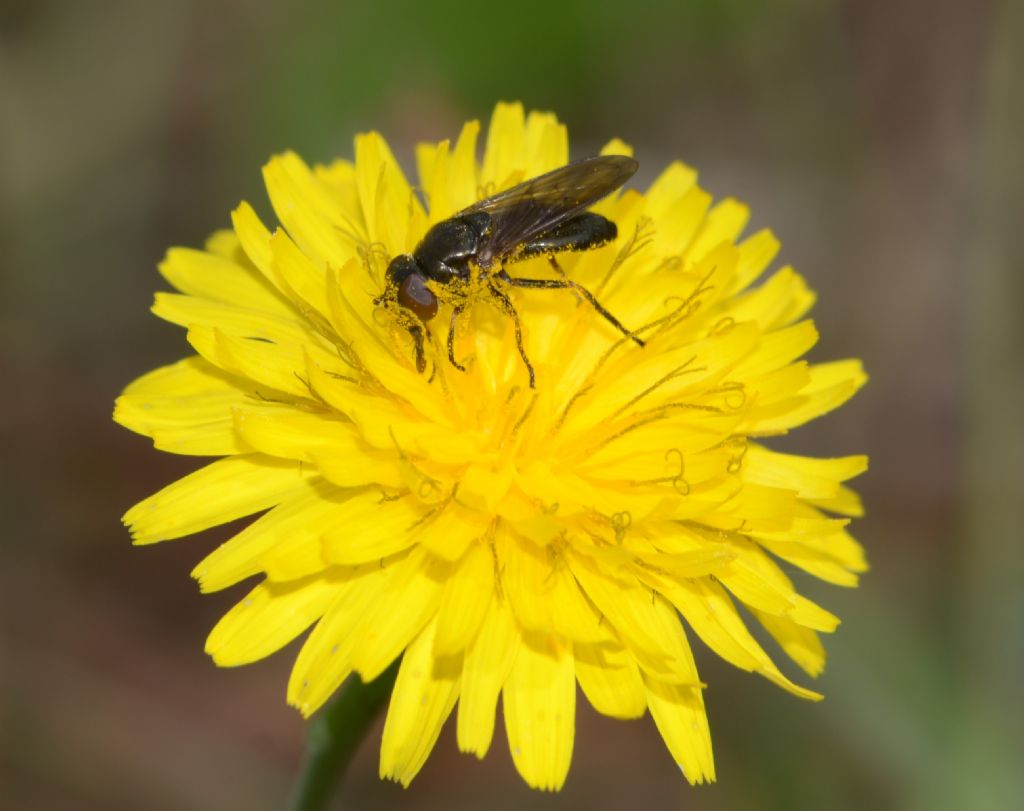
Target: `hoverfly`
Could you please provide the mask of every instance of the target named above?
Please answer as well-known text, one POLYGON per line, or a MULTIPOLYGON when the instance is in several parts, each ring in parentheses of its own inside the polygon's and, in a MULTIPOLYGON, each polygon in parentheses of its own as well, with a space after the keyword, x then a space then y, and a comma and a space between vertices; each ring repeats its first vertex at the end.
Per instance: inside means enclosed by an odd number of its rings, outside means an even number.
POLYGON ((572 289, 588 301, 611 325, 642 347, 646 344, 622 324, 585 287, 565 277, 555 258, 555 253, 593 249, 617 238, 616 223, 586 209, 624 184, 637 171, 638 163, 628 156, 612 155, 585 158, 531 179, 478 202, 431 227, 412 253, 393 257, 385 274, 385 292, 375 300, 378 305, 398 305, 396 312, 414 340, 417 370, 424 373, 426 365, 423 348, 425 324, 437 315, 439 298, 452 304, 447 344, 449 362, 462 372, 466 368, 456 360, 454 350, 455 327, 458 317, 470 304, 471 262, 478 271, 477 281, 485 287, 492 302, 513 320, 517 347, 528 372, 530 387, 535 388, 535 372, 524 348, 521 324, 513 303, 499 285, 539 289, 572 289), (537 279, 508 276, 504 266, 536 256, 547 256, 561 279, 537 279))

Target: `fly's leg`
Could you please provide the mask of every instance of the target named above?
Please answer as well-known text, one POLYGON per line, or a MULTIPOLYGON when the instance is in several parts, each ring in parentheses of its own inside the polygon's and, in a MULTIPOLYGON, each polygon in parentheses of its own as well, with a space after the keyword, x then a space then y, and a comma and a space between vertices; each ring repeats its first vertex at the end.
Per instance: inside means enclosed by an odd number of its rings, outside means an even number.
MULTIPOLYGON (((547 258, 554 272, 563 279, 568 279, 567 275, 556 258, 553 254, 549 254, 547 258)), ((578 293, 574 292, 573 294, 578 304, 581 298, 578 293)))
POLYGON ((549 262, 553 269, 561 278, 566 279, 567 275, 558 262, 554 255, 549 255, 548 258, 549 262))
MULTIPOLYGON (((488 287, 493 299, 502 310, 513 322, 517 347, 529 375, 529 385, 531 389, 536 389, 534 369, 526 353, 523 341, 521 322, 513 304, 506 294, 499 289, 492 280, 488 279, 488 287)), ((504 272, 498 276, 507 280, 508 276, 503 276, 504 272)))
POLYGON ((456 361, 454 351, 454 343, 457 317, 465 310, 465 304, 459 304, 452 307, 449 330, 447 337, 447 343, 448 355, 451 365, 460 371, 465 372, 466 370, 465 366, 456 361))
POLYGON ((630 331, 613 315, 604 307, 588 289, 576 282, 566 278, 560 279, 532 279, 509 277, 505 271, 501 271, 498 275, 505 283, 515 287, 537 289, 572 289, 584 297, 593 306, 596 311, 625 336, 629 338, 641 347, 645 346, 645 342, 630 331))
POLYGON ((408 325, 408 331, 413 337, 417 371, 422 374, 426 368, 426 363, 424 351, 424 335, 423 328, 417 325, 408 325))

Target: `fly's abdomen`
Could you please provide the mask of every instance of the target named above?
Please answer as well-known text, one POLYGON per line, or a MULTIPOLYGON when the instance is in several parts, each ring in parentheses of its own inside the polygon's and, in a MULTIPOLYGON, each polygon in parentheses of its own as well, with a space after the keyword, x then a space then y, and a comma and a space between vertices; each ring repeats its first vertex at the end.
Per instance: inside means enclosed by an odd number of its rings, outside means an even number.
POLYGON ((590 212, 585 212, 570 219, 548 231, 538 235, 522 246, 516 254, 516 258, 526 258, 539 255, 548 255, 568 251, 581 251, 598 247, 617 238, 617 228, 615 223, 600 215, 590 212))

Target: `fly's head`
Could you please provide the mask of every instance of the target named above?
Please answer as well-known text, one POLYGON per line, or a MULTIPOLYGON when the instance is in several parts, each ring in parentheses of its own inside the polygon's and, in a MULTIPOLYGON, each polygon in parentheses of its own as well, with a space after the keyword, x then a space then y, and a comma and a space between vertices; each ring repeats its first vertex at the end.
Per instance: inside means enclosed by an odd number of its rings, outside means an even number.
POLYGON ((423 373, 427 367, 424 353, 424 332, 426 323, 437 315, 438 299, 427 285, 427 278, 414 256, 402 253, 391 260, 385 275, 385 291, 373 302, 396 314, 413 339, 417 371, 423 373))
POLYGON ((385 274, 385 292, 375 300, 376 304, 389 308, 396 304, 413 315, 424 324, 436 316, 438 309, 438 299, 426 284, 428 280, 416 259, 410 254, 397 255, 390 263, 385 274))

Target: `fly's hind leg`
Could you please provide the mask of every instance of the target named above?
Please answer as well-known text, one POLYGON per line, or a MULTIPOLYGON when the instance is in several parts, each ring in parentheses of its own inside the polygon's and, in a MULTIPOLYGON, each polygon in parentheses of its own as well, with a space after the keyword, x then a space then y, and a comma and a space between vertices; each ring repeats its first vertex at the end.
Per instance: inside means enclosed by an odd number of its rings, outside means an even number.
POLYGON ((523 341, 522 326, 517 312, 512 302, 505 293, 500 290, 492 281, 488 279, 488 287, 493 299, 502 310, 513 322, 517 347, 529 375, 529 385, 531 389, 535 389, 535 372, 526 352, 523 341))
POLYGON ((568 279, 567 275, 553 254, 549 254, 547 258, 548 258, 549 263, 556 274, 563 279, 568 279))
MULTIPOLYGON (((562 279, 568 281, 568 276, 558 261, 554 254, 547 254, 548 261, 555 273, 562 279)), ((573 295, 578 304, 582 300, 580 294, 573 290, 573 295)))
POLYGON ((594 308, 597 312, 624 335, 642 347, 646 345, 644 341, 629 330, 613 315, 607 310, 587 288, 580 284, 567 278, 557 279, 533 279, 510 277, 503 270, 498 276, 508 284, 515 287, 539 289, 571 289, 584 297, 594 308))
POLYGON ((521 249, 517 255, 519 259, 545 255, 560 278, 555 280, 511 278, 503 270, 498 276, 512 286, 540 289, 570 289, 587 300, 597 312, 624 335, 643 347, 646 343, 629 330, 599 302, 588 289, 567 277, 554 256, 558 253, 585 251, 607 244, 617 238, 617 228, 615 223, 593 212, 584 212, 569 219, 552 229, 537 235, 521 249))

